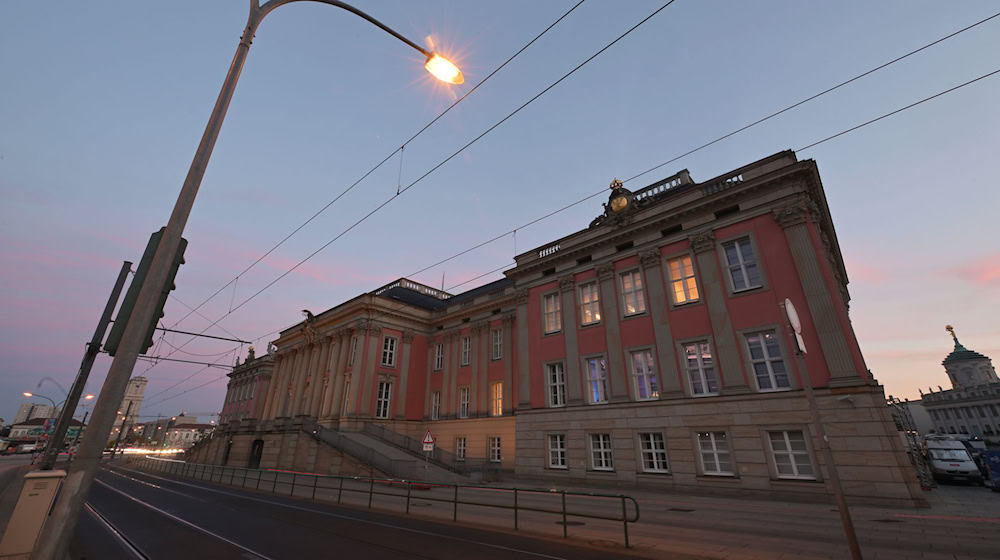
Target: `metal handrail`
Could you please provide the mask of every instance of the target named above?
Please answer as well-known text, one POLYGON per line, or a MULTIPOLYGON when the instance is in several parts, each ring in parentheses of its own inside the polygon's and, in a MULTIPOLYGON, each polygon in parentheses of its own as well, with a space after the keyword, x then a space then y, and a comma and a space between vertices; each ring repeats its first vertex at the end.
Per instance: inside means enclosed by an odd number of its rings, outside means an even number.
POLYGON ((405 499, 405 513, 409 514, 413 489, 447 488, 452 490, 449 498, 427 495, 419 497, 421 501, 439 502, 452 504, 452 521, 458 521, 459 505, 495 508, 513 510, 514 529, 519 531, 519 511, 560 515, 564 538, 568 538, 568 518, 583 518, 619 522, 623 523, 624 543, 627 548, 631 548, 628 524, 639 521, 639 504, 633 497, 625 495, 533 488, 511 488, 479 485, 445 484, 403 479, 326 475, 269 469, 258 469, 202 464, 146 456, 134 460, 138 467, 161 473, 258 490, 268 491, 266 484, 270 484, 270 493, 278 494, 279 486, 290 488, 287 495, 294 497, 296 487, 311 489, 310 499, 315 501, 317 490, 337 491, 336 503, 341 504, 345 491, 368 495, 368 507, 372 509, 374 496, 387 496, 405 499), (610 515, 568 510, 566 496, 572 496, 614 500, 621 503, 621 514, 610 515), (485 490, 510 493, 514 505, 491 503, 460 498, 460 490, 485 490), (522 504, 518 498, 526 495, 559 497, 558 505, 553 507, 541 507, 522 504), (367 483, 367 490, 345 487, 344 481, 367 483), (390 487, 405 486, 406 494, 381 490, 383 484, 390 487), (319 483, 331 481, 330 485, 319 483))

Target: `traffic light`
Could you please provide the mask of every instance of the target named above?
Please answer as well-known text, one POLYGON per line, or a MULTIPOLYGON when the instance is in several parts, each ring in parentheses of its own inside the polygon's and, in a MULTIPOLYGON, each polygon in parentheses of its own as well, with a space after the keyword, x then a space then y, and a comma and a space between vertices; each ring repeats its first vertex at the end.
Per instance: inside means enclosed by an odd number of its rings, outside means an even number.
MULTIPOLYGON (((152 261, 164 232, 166 228, 163 228, 152 234, 134 275, 133 279, 123 300, 113 326, 104 345, 104 350, 111 356, 115 355, 134 307, 140 291, 146 280, 152 261)), ((152 345, 156 326, 163 315, 163 309, 169 293, 175 288, 174 279, 181 264, 185 263, 183 256, 188 241, 181 238, 177 251, 171 262, 169 272, 163 289, 159 294, 153 318, 146 331, 142 348, 139 353, 145 353, 152 345)))

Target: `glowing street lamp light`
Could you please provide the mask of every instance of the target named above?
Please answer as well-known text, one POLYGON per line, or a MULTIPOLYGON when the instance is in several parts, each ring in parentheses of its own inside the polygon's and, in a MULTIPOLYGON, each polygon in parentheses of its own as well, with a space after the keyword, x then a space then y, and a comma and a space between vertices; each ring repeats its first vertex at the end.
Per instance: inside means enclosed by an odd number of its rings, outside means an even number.
POLYGON ((430 56, 425 64, 425 68, 437 79, 443 82, 456 85, 464 83, 464 76, 458 67, 452 62, 446 58, 436 53, 430 56))

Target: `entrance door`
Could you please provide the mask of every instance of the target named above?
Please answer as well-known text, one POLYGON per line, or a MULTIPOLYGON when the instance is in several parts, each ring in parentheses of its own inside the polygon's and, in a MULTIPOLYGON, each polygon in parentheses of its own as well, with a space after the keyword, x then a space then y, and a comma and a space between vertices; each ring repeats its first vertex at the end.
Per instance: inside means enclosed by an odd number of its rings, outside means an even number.
POLYGON ((253 441, 248 464, 248 468, 255 469, 259 468, 263 451, 264 441, 259 439, 253 441))

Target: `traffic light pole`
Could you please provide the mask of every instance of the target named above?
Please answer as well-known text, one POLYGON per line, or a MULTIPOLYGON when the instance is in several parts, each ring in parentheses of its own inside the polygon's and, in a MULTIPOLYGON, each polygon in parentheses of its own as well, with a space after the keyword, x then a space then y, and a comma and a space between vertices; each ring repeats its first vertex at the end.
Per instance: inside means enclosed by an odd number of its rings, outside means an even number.
POLYGON ((100 350, 101 344, 131 267, 131 262, 125 261, 90 342, 87 344, 85 354, 76 377, 61 411, 53 434, 42 458, 40 470, 52 470, 80 398, 83 392, 96 357, 100 350))

